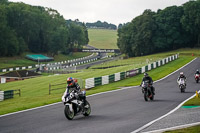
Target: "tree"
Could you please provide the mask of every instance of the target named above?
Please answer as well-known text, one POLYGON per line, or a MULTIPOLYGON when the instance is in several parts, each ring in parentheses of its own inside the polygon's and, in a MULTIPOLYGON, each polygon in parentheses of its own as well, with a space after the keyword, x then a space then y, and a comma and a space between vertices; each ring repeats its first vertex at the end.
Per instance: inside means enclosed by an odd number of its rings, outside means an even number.
POLYGON ((69 24, 70 25, 66 24, 66 20, 55 10, 50 8, 46 8, 39 6, 32 6, 22 3, 17 3, 9 2, 5 0, 1 0, 0 3, 7 3, 0 5, 0 46, 0 56, 11 56, 22 53, 26 50, 36 53, 48 53, 54 56, 60 51, 64 53, 69 53, 71 49, 69 48, 81 48, 83 45, 88 44, 89 39, 88 38, 88 34, 87 29, 84 23, 80 23, 78 19, 76 21, 69 24))
POLYGON ((200 14, 200 0, 196 0, 198 1, 190 1, 184 4, 183 6, 184 14, 181 20, 182 26, 183 24, 184 29, 192 35, 191 44, 196 47, 200 47, 200 16, 199 18, 200 14))
POLYGON ((143 14, 140 16, 139 16, 132 20, 132 22, 126 25, 119 29, 118 30, 118 36, 119 36, 117 44, 121 51, 129 56, 137 56, 149 54, 153 52, 154 48, 154 46, 152 42, 152 38, 155 28, 154 20, 153 16, 155 13, 150 10, 145 10, 143 14))
POLYGON ((182 47, 184 47, 188 42, 185 32, 183 30, 182 26, 180 22, 181 18, 183 15, 183 11, 182 7, 173 6, 169 7, 168 7, 163 10, 159 10, 155 17, 157 29, 153 38, 153 42, 155 45, 157 53, 159 51, 164 51, 176 49, 182 47))
POLYGON ((6 9, 4 5, 3 5, 1 6, 0 7, 0 21, 1 19, 0 24, 0 56, 12 56, 18 54, 20 54, 19 47, 19 43, 17 38, 16 35, 15 31, 10 28, 7 24, 6 17, 6 9))
POLYGON ((50 53, 53 57, 58 54, 59 51, 65 52, 66 50, 67 49, 68 49, 67 43, 68 31, 66 27, 60 26, 56 31, 52 33, 51 40, 49 44, 49 51, 50 53))

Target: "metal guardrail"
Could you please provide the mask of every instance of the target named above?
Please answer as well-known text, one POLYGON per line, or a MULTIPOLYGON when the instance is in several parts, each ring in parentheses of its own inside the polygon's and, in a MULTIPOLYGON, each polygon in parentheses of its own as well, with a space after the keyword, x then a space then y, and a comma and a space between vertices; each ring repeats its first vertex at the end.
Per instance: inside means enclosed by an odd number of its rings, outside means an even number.
POLYGON ((2 101, 6 99, 9 99, 14 98, 14 95, 18 95, 21 96, 21 90, 19 89, 15 89, 17 90, 12 90, 0 91, 0 101, 2 101))

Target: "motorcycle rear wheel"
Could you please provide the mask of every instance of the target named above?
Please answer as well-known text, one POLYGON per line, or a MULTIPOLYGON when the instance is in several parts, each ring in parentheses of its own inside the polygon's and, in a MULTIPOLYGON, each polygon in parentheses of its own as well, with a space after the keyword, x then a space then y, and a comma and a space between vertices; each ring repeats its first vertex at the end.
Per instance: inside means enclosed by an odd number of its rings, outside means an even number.
POLYGON ((75 115, 74 110, 70 111, 70 110, 69 106, 65 106, 64 113, 66 117, 68 120, 72 120, 73 119, 75 115))
POLYGON ((153 94, 150 98, 150 100, 154 100, 154 96, 153 94))
POLYGON ((183 88, 181 88, 181 93, 185 92, 185 89, 183 88))

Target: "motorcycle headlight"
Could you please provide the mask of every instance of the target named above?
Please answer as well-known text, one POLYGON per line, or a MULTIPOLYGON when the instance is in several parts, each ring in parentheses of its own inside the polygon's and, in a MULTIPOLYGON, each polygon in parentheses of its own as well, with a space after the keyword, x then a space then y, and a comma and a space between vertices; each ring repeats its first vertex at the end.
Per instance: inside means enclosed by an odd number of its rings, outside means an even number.
POLYGON ((82 90, 82 94, 85 95, 86 93, 85 89, 83 92, 82 90))

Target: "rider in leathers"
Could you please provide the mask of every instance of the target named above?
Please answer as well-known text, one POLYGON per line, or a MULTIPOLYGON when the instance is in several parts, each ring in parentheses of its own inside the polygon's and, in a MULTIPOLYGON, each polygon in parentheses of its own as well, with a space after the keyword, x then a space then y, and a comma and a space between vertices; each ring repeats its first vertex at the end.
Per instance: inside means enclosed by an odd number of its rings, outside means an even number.
POLYGON ((199 70, 197 69, 195 73, 196 74, 200 74, 199 70))
POLYGON ((64 95, 65 97, 63 98, 66 98, 72 90, 73 89, 74 89, 76 93, 77 93, 79 98, 83 101, 84 105, 86 105, 86 97, 82 92, 80 86, 79 87, 78 83, 75 82, 72 77, 68 77, 70 78, 67 78, 67 87, 65 93, 64 91, 64 95))
POLYGON ((182 78, 183 78, 185 82, 185 87, 186 85, 186 79, 187 79, 183 72, 180 72, 180 76, 178 77, 177 81, 179 84, 179 80, 182 78))
POLYGON ((144 73, 144 77, 143 77, 140 87, 144 81, 148 81, 148 82, 151 86, 151 90, 153 95, 155 95, 155 88, 153 86, 153 81, 151 77, 146 73, 144 73))

